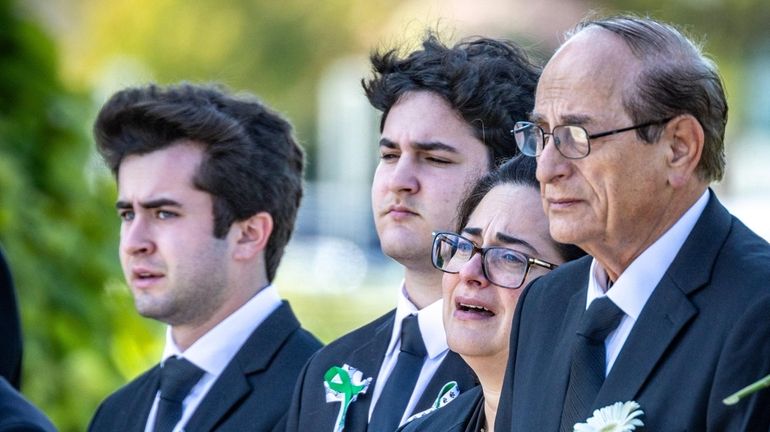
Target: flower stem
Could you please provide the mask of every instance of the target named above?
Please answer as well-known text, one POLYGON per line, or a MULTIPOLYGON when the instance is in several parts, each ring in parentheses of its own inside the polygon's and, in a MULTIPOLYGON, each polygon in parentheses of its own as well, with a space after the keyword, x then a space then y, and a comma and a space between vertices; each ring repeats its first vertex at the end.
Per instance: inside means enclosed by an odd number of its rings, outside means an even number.
POLYGON ((768 375, 763 378, 747 386, 735 393, 729 396, 723 400, 723 403, 727 405, 733 405, 738 403, 741 399, 754 393, 762 389, 770 386, 770 375, 768 375))

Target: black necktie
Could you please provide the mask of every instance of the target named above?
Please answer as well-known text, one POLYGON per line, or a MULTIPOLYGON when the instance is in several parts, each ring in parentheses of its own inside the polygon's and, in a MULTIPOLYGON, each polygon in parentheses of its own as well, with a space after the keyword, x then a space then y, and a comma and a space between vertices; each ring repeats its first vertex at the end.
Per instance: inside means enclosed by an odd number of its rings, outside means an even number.
POLYGON ((403 319, 401 331, 401 345, 396 364, 376 404, 369 426, 368 431, 373 432, 392 432, 397 429, 413 391, 427 353, 423 342, 418 323, 417 315, 411 315, 403 319))
POLYGON ((184 358, 174 357, 170 357, 164 362, 161 372, 160 394, 154 428, 154 432, 171 432, 181 418, 182 414, 182 402, 204 373, 205 372, 184 358))
POLYGON ((560 432, 572 432, 575 423, 584 421, 589 417, 591 408, 597 396, 605 377, 606 362, 605 339, 619 324, 624 314, 607 296, 595 299, 584 314, 577 332, 577 338, 572 349, 572 358, 569 381, 562 412, 560 432))

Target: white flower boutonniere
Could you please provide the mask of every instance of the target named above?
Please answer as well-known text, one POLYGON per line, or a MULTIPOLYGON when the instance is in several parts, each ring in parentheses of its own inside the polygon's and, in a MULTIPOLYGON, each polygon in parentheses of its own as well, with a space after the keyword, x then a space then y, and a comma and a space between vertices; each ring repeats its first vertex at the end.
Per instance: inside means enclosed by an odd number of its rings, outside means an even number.
POLYGON ((592 417, 588 419, 586 423, 579 423, 574 426, 573 432, 630 432, 635 430, 639 426, 644 426, 643 422, 637 418, 643 414, 639 404, 634 401, 624 402, 618 402, 603 408, 595 410, 592 417))
POLYGON ((342 367, 336 366, 331 367, 325 374, 324 379, 324 384, 327 403, 340 402, 340 407, 339 412, 335 423, 334 432, 340 432, 344 430, 345 418, 348 409, 351 403, 355 402, 360 394, 365 394, 373 378, 363 379, 363 373, 345 363, 342 367))

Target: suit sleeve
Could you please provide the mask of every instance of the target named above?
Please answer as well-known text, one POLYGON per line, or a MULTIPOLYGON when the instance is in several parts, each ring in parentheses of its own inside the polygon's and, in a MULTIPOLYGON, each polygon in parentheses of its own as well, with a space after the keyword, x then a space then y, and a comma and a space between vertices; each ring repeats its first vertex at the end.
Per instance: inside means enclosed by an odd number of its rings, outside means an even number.
POLYGON ((317 353, 309 358, 299 375, 294 390, 290 406, 287 414, 285 423, 286 423, 285 432, 300 432, 300 417, 302 410, 302 403, 304 386, 307 374, 311 364, 316 357, 317 353))
POLYGON ((90 432, 98 432, 99 430, 99 426, 98 426, 100 418, 100 414, 101 414, 104 403, 101 403, 98 407, 91 420, 88 427, 87 431, 90 432))
POLYGON ((3 344, 3 348, 0 354, 0 373, 14 388, 19 389, 21 381, 22 345, 21 327, 14 286, 10 269, 3 255, 2 249, 0 249, 0 340, 3 344))
POLYGON ((770 429, 770 388, 763 389, 732 406, 727 406, 722 403, 723 399, 744 387, 770 374, 770 294, 754 304, 741 316, 731 332, 725 344, 716 370, 713 387, 709 402, 708 431, 765 431, 770 429))
POLYGON ((495 432, 508 432, 512 430, 512 407, 514 366, 517 353, 518 341, 518 335, 520 330, 522 311, 525 301, 533 286, 539 279, 535 279, 523 291, 519 299, 514 313, 510 335, 508 364, 507 364, 495 421, 495 432))
POLYGON ((30 423, 19 423, 6 426, 0 426, 0 432, 47 432, 56 431, 56 429, 52 429, 45 427, 41 425, 30 423))
POLYGON ((45 415, 45 414, 27 400, 10 385, 4 378, 0 377, 0 432, 56 432, 56 428, 45 415))

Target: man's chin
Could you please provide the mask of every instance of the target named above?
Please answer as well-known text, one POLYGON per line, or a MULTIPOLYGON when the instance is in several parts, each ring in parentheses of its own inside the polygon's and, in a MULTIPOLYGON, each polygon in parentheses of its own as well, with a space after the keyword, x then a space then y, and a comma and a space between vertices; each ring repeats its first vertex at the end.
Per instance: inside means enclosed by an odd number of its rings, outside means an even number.
POLYGON ((585 237, 585 232, 587 228, 586 224, 582 223, 573 223, 573 221, 564 221, 551 219, 549 230, 552 238, 558 242, 568 244, 576 244, 585 237))
POLYGON ((426 245, 415 242, 407 242, 406 241, 396 244, 381 244, 382 252, 387 256, 409 268, 411 263, 418 262, 429 261, 431 252, 429 247, 426 247, 426 245))
POLYGON ((160 302, 156 299, 146 295, 135 296, 134 303, 137 313, 143 317, 167 323, 169 315, 170 315, 168 306, 160 302))

